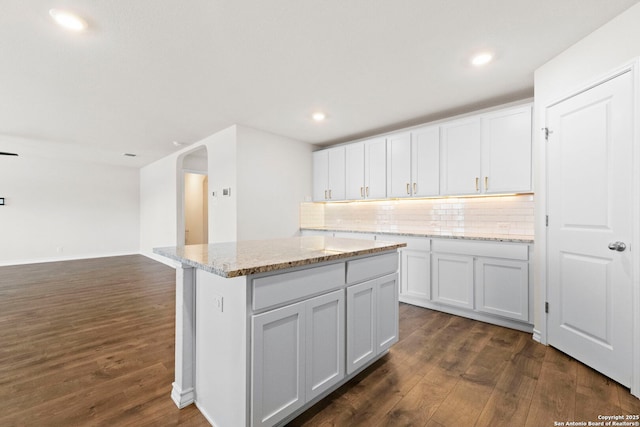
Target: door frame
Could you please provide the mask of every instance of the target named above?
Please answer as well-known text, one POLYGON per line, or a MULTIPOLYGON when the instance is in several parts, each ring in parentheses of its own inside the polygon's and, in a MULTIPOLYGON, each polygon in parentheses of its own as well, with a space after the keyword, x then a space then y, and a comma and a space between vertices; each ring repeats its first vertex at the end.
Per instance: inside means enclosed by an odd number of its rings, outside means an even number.
MULTIPOLYGON (((545 312, 545 303, 548 299, 548 229, 545 224, 548 211, 548 196, 547 151, 544 130, 547 126, 547 109, 557 104, 614 78, 626 72, 632 72, 634 121, 633 126, 633 155, 632 212, 633 224, 640 224, 640 119, 638 115, 640 111, 640 57, 618 68, 587 83, 574 88, 544 106, 536 116, 539 126, 533 128, 541 129, 536 138, 539 146, 537 159, 538 165, 535 171, 541 176, 538 180, 539 187, 536 192, 536 222, 535 245, 536 252, 535 261, 537 297, 535 310, 538 321, 534 327, 534 340, 548 346, 548 318, 545 312)), ((633 312, 632 331, 632 370, 631 393, 640 399, 640 250, 635 248, 640 248, 640 226, 636 226, 632 231, 632 240, 629 250, 638 252, 632 257, 632 308, 633 312)))
MULTIPOLYGON (((206 145, 197 145, 190 150, 180 154, 176 161, 176 244, 179 246, 184 245, 185 239, 185 173, 192 173, 203 174, 209 176, 209 160, 208 155, 209 151, 206 145), (207 158, 207 170, 205 174, 201 171, 183 167, 184 159, 194 153, 203 150, 205 151, 207 158)), ((209 203, 208 210, 210 216, 211 204, 209 203)), ((209 235, 207 241, 211 240, 209 235)), ((210 202, 208 197, 208 202, 210 202)))

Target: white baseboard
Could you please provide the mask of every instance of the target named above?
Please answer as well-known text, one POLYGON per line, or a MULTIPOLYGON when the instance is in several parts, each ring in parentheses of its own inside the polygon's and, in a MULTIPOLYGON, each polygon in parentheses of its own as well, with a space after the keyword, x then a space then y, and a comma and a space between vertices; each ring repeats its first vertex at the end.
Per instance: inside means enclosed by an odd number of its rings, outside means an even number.
POLYGON ((541 338, 542 340, 541 331, 538 330, 534 328, 533 331, 533 340, 537 342, 542 344, 541 338))
POLYGON ((118 256, 137 255, 141 253, 137 252, 112 252, 110 253, 99 253, 79 255, 74 255, 51 257, 6 261, 0 262, 0 267, 5 266, 9 266, 30 264, 34 264, 54 262, 78 260, 111 257, 118 256))
POLYGON ((174 382, 172 384, 172 388, 171 397, 177 407, 181 409, 195 402, 195 392, 193 388, 190 388, 186 390, 181 390, 178 385, 174 382))

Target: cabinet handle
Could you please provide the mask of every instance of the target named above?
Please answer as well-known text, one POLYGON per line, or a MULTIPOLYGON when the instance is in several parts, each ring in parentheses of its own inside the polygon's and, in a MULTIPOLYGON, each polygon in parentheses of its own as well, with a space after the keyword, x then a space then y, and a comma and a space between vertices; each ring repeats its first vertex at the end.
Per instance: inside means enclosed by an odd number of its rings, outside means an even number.
POLYGON ((488 189, 488 176, 485 176, 485 181, 484 185, 485 187, 485 191, 489 190, 488 189))
POLYGON ((325 190, 324 193, 324 199, 327 200, 328 199, 327 194, 327 190, 325 190))
POLYGON ((333 190, 329 189, 329 199, 332 199, 332 191, 333 190))
POLYGON ((477 177, 475 178, 475 182, 476 192, 480 191, 479 190, 479 177, 477 177))
POLYGON ((361 197, 364 198, 364 187, 361 187, 360 189, 361 197))
POLYGON ((408 182, 406 185, 406 191, 409 196, 410 193, 410 185, 408 182))
POLYGON ((369 197, 369 188, 367 185, 366 190, 366 197, 369 197))
POLYGON ((417 194, 417 183, 414 182, 413 185, 413 191, 414 195, 417 194))

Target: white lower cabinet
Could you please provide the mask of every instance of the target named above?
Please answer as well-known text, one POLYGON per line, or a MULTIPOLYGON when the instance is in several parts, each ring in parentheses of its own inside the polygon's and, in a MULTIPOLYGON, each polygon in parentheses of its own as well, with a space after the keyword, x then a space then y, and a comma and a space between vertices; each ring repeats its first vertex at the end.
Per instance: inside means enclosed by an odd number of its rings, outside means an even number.
POLYGON ((393 274, 347 287, 347 374, 353 373, 398 341, 398 290, 397 275, 393 274))
POLYGON ((529 271, 527 262, 485 258, 477 258, 475 262, 476 272, 475 276, 476 298, 476 310, 522 321, 529 321, 529 271))
POLYGON ((252 397, 251 404, 253 426, 272 426, 300 408, 306 403, 344 378, 344 290, 337 291, 261 314, 252 317, 253 344, 252 359, 252 397))
POLYGON ((306 400, 308 401, 318 396, 340 381, 345 375, 345 322, 344 289, 314 298, 306 303, 306 358, 307 362, 306 381, 306 400))
POLYGON ((426 238, 406 237, 402 240, 408 245, 400 250, 400 301, 420 305, 430 302, 431 296, 431 274, 430 239, 426 238))
POLYGON ((432 255, 433 269, 433 300, 440 303, 470 309, 474 309, 474 261, 473 257, 460 255, 435 253, 432 255))

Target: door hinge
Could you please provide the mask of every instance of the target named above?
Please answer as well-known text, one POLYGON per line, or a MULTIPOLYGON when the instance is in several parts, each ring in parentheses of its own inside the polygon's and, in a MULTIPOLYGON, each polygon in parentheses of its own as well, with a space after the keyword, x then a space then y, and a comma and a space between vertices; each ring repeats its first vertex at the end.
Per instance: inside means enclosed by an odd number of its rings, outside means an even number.
POLYGON ((545 302, 545 313, 549 313, 549 303, 547 302, 545 302))
POLYGON ((547 226, 548 228, 549 224, 549 217, 547 214, 545 217, 545 226, 547 226))

